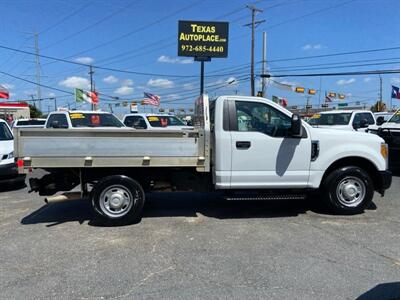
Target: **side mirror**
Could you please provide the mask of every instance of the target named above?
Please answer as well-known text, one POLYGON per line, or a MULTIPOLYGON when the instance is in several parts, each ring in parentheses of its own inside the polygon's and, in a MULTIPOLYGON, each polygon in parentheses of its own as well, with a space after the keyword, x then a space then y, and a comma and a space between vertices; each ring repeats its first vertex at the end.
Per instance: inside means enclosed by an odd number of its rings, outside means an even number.
POLYGON ((60 128, 59 122, 57 121, 53 121, 51 124, 51 128, 60 128))
POLYGON ((301 137, 303 128, 302 125, 302 121, 299 115, 293 113, 291 121, 291 126, 290 130, 291 136, 296 137, 301 137))
POLYGON ((383 116, 379 116, 376 120, 376 125, 381 126, 384 122, 385 124, 384 117, 383 116))
POLYGON ((353 123, 353 128, 354 130, 358 130, 360 127, 360 123, 353 123))

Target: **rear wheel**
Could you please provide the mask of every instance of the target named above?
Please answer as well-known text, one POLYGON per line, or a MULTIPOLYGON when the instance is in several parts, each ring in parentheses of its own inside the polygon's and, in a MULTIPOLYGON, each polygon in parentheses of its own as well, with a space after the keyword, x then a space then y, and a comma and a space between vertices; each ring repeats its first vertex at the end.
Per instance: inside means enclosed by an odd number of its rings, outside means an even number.
POLYGON ((145 194, 140 184, 136 181, 124 175, 114 175, 105 178, 100 181, 93 187, 92 196, 92 206, 95 216, 96 221, 102 224, 109 225, 125 225, 140 221, 140 219, 145 199, 145 194))
POLYGON ((331 172, 326 178, 323 183, 324 200, 331 210, 339 214, 353 214, 362 213, 367 206, 371 203, 374 192, 373 183, 368 173, 359 167, 353 166, 348 166, 339 168, 331 172))

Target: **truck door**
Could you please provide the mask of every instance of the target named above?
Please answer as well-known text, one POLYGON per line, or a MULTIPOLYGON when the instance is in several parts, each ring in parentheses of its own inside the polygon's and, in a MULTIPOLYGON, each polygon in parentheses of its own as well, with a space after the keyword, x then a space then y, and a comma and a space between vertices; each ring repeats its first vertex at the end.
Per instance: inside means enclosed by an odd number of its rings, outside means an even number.
POLYGON ((229 101, 231 141, 232 168, 231 175, 231 188, 297 188, 306 187, 308 183, 311 152, 311 141, 304 127, 303 130, 303 138, 295 138, 290 136, 291 118, 273 105, 260 101, 234 101, 229 101))

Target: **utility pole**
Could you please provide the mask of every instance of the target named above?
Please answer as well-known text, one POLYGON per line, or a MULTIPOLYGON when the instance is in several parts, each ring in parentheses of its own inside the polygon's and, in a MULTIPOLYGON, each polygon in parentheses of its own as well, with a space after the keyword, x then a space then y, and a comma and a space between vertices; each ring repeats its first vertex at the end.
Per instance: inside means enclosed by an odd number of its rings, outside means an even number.
MULTIPOLYGON (((94 92, 93 73, 94 74, 93 68, 91 64, 89 67, 89 73, 88 73, 90 77, 90 91, 93 92, 94 92)), ((94 111, 95 109, 95 104, 92 103, 91 106, 91 110, 94 111)))
POLYGON ((41 72, 40 59, 40 55, 38 41, 39 34, 36 32, 34 33, 35 43, 35 56, 36 70, 36 74, 37 92, 37 96, 39 103, 39 110, 42 110, 41 101, 42 100, 41 93, 41 72))
POLYGON ((381 111, 382 107, 383 109, 382 94, 382 79, 381 74, 379 74, 380 84, 379 100, 379 107, 378 111, 381 111))
POLYGON ((57 111, 57 101, 56 97, 52 98, 49 99, 54 100, 54 111, 57 111))
MULTIPOLYGON (((265 30, 263 33, 263 42, 262 59, 262 74, 265 75, 266 69, 267 69, 266 62, 266 40, 267 36, 265 30)), ((266 97, 266 80, 268 80, 264 77, 262 79, 262 96, 265 97, 266 97)))
POLYGON ((251 96, 255 96, 255 85, 254 66, 254 52, 255 32, 255 27, 264 22, 266 21, 264 20, 255 21, 255 17, 257 12, 263 12, 263 10, 259 9, 252 5, 247 5, 247 6, 251 11, 252 20, 251 23, 244 25, 245 26, 251 27, 251 70, 250 74, 251 92, 251 96))

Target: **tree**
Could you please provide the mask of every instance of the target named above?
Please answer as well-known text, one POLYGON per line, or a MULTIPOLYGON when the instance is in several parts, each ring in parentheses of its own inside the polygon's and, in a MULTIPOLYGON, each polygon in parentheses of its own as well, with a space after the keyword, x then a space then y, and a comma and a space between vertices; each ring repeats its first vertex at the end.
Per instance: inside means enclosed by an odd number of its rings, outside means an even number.
POLYGON ((40 118, 44 115, 43 114, 36 106, 29 104, 30 112, 30 117, 33 118, 40 118))
POLYGON ((374 112, 381 112, 386 110, 386 104, 380 101, 378 101, 371 107, 371 111, 374 112))

